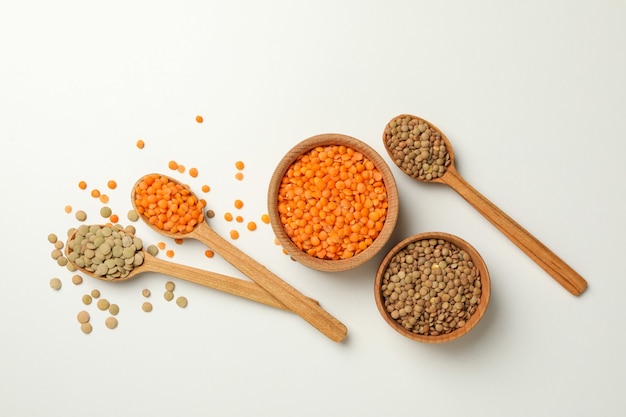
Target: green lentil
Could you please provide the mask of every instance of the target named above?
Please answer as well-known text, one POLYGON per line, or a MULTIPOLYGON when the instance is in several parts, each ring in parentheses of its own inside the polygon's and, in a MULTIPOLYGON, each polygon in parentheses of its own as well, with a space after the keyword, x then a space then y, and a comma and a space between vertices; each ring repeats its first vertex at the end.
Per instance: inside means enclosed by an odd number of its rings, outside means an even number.
POLYGON ((72 281, 74 285, 78 285, 82 284, 83 280, 82 276, 77 274, 76 274, 72 276, 72 281))
POLYGON ((384 272, 381 290, 385 308, 391 317, 406 329, 416 334, 429 335, 447 334, 458 328, 463 327, 476 310, 482 293, 480 275, 467 252, 444 240, 427 239, 411 243, 397 253, 391 260, 384 272))
POLYGON ((174 297, 174 296, 173 292, 169 291, 165 291, 163 296, 166 301, 171 301, 174 297))
POLYGON ((88 323, 82 323, 81 326, 81 331, 86 334, 90 334, 92 332, 93 328, 91 324, 87 322, 88 323))
POLYGON ((90 316, 88 312, 83 310, 84 311, 80 311, 77 315, 77 319, 79 323, 86 323, 90 321, 90 316))
POLYGON ((145 312, 151 312, 153 308, 152 304, 149 302, 144 302, 142 305, 142 310, 145 312))
POLYGON ((49 283, 49 284, 52 289, 56 291, 61 289, 62 285, 62 281, 58 278, 52 278, 49 283))
POLYGON ((186 297, 182 296, 181 296, 176 299, 176 303, 179 307, 184 308, 188 305, 188 301, 186 297))
POLYGON ((97 306, 99 310, 104 311, 108 309, 110 305, 109 301, 103 298, 99 300, 98 299, 97 306))
POLYGON ((108 309, 109 313, 114 316, 118 314, 120 309, 119 310, 119 306, 116 304, 110 304, 110 305, 108 309))
POLYGON ((81 210, 78 210, 75 214, 75 218, 79 221, 84 221, 87 219, 87 215, 85 211, 81 210))
POLYGON ((128 233, 120 226, 81 225, 68 243, 72 261, 78 266, 98 276, 111 280, 126 277, 136 267, 142 265, 144 260, 143 245, 142 240, 128 233))
POLYGON ((142 290, 142 295, 147 298, 148 297, 150 297, 151 293, 149 289, 148 290, 147 288, 142 290))
POLYGON ((57 235, 53 233, 50 233, 47 238, 49 242, 53 244, 57 242, 57 235))
POLYGON ((100 210, 100 215, 104 218, 109 218, 112 214, 112 210, 111 208, 107 206, 103 206, 100 210))
POLYGON ((85 294, 84 296, 83 294, 82 300, 83 304, 88 305, 92 303, 92 298, 89 294, 85 294))
POLYGON ((148 246, 147 251, 150 255, 155 256, 157 256, 159 252, 159 250, 157 246, 152 244, 148 246))
POLYGON ((425 121, 415 116, 402 115, 395 118, 388 123, 384 132, 384 142, 395 164, 405 173, 419 180, 428 181, 441 177, 446 171, 451 162, 445 143, 440 133, 425 121))
POLYGON ((165 285, 166 290, 169 291, 173 292, 175 288, 175 283, 171 281, 167 281, 165 285))
POLYGON ((118 320, 114 317, 108 317, 105 321, 105 326, 110 329, 112 329, 116 328, 118 324, 118 320))
POLYGON ((100 297, 100 291, 96 289, 95 289, 91 291, 91 296, 96 299, 100 297))
POLYGON ((128 220, 134 222, 138 221, 139 217, 139 213, 136 210, 132 209, 129 212, 128 210, 127 216, 128 220))

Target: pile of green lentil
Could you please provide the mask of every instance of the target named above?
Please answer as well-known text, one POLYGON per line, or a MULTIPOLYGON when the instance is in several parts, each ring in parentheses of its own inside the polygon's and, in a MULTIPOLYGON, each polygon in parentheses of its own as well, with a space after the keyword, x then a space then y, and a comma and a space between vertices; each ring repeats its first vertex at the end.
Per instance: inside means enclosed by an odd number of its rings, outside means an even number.
POLYGON ((143 264, 144 257, 142 240, 126 232, 121 226, 81 225, 76 229, 76 233, 68 243, 69 250, 68 259, 76 265, 98 276, 112 280, 126 277, 134 268, 143 264))
POLYGON ((440 335, 449 333, 458 328, 464 327, 481 302, 481 287, 480 272, 473 262, 469 254, 452 243, 441 239, 424 239, 409 244, 401 250, 392 258, 384 272, 381 289, 385 308, 391 317, 408 331, 422 335, 440 335))
POLYGON ((403 172, 419 180, 429 181, 442 176, 451 162, 445 143, 438 131, 430 127, 427 122, 414 116, 397 116, 387 124, 384 133, 384 140, 386 147, 389 151, 394 162, 403 172))

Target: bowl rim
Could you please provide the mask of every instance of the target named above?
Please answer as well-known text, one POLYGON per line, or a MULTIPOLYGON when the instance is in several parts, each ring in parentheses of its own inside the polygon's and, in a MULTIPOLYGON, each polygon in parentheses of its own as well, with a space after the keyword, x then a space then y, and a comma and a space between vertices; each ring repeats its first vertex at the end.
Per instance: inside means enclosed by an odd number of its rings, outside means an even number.
POLYGON ((479 252, 469 243, 460 237, 446 232, 422 232, 408 237, 399 242, 388 252, 379 265, 374 283, 374 294, 377 308, 385 321, 396 331, 406 337, 413 340, 425 343, 442 343, 452 341, 466 334, 477 325, 484 315, 489 303, 491 296, 491 282, 488 268, 479 252), (384 307, 384 299, 381 289, 382 281, 384 273, 393 257, 404 247, 413 242, 432 238, 445 240, 464 250, 470 255, 471 259, 480 272, 481 288, 482 292, 481 297, 481 301, 476 310, 467 321, 464 327, 456 329, 449 333, 435 336, 417 334, 409 331, 401 326, 391 317, 384 307))
POLYGON ((289 255, 298 262, 313 269, 330 272, 349 270, 359 266, 370 260, 383 248, 390 238, 397 222, 399 207, 397 186, 392 171, 379 153, 363 141, 347 135, 336 133, 324 133, 307 138, 294 145, 281 159, 275 169, 271 178, 267 195, 268 211, 271 226, 278 241, 289 255), (277 196, 282 179, 289 168, 299 156, 317 147, 329 145, 343 145, 364 154, 374 165, 382 175, 387 195, 387 213, 383 228, 372 244, 365 250, 350 258, 337 260, 320 259, 310 256, 296 246, 287 235, 280 221, 277 208, 278 204, 277 196))

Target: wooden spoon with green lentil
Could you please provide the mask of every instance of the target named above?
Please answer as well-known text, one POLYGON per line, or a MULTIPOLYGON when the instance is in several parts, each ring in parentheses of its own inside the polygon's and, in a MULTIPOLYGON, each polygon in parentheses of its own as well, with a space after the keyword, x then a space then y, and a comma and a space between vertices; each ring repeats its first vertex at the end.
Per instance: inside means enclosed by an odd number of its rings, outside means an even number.
POLYGON ((121 282, 131 279, 144 272, 156 272, 195 283, 284 310, 289 310, 286 306, 255 283, 163 260, 152 255, 144 248, 141 240, 125 230, 120 226, 88 225, 81 225, 69 236, 65 250, 67 258, 76 268, 86 275, 100 280, 112 282, 121 282))
POLYGON ((138 180, 132 188, 131 201, 134 208, 147 225, 157 232, 174 239, 183 239, 192 238, 202 242, 286 306, 333 341, 342 342, 348 334, 346 326, 321 307, 318 303, 306 296, 258 262, 240 250, 221 236, 209 226, 203 213, 204 201, 200 199, 190 190, 189 186, 167 176, 159 174, 148 174, 138 180), (170 223, 177 227, 168 229, 170 223))
POLYGON ((459 175, 454 165, 454 154, 451 144, 443 132, 431 123, 416 116, 403 114, 393 118, 386 126, 383 135, 384 146, 394 163, 405 173, 418 181, 440 183, 446 184, 452 188, 560 284, 572 294, 578 296, 586 289, 587 283, 584 278, 526 230, 476 190, 459 175))

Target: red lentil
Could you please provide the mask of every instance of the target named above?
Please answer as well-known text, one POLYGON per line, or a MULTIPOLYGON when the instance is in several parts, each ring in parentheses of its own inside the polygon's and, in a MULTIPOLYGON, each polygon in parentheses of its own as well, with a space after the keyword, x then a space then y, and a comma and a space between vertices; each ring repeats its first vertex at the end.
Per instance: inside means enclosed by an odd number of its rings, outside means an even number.
POLYGON ((281 222, 286 232, 296 246, 310 255, 323 259, 342 259, 349 258, 368 248, 382 229, 386 215, 387 205, 387 196, 381 173, 377 170, 373 163, 360 153, 348 147, 335 145, 316 148, 298 158, 283 177, 278 196, 278 207, 281 222))

